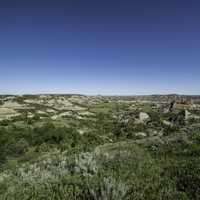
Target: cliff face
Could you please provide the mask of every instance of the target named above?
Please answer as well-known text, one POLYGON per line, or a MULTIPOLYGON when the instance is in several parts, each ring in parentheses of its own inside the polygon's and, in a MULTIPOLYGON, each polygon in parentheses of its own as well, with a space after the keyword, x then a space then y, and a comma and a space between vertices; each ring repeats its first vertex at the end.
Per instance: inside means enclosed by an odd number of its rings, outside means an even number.
POLYGON ((196 106, 194 105, 192 100, 188 100, 182 99, 184 100, 175 101, 173 106, 175 110, 176 109, 186 109, 190 110, 195 109, 196 106))

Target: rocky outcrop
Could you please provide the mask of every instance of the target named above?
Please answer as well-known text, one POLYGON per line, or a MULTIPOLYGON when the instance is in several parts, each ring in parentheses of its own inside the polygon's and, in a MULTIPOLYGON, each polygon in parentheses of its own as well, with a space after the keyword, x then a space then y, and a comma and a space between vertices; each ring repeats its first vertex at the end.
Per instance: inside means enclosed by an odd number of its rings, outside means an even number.
POLYGON ((146 122, 149 120, 150 120, 150 116, 148 114, 144 112, 140 112, 139 115, 139 119, 141 123, 145 123, 146 122))

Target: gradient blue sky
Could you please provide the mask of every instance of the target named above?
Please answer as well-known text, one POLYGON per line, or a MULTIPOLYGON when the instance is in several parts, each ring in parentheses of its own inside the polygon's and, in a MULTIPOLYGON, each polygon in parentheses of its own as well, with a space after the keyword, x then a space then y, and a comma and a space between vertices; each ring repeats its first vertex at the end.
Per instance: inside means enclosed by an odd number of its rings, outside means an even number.
POLYGON ((38 0, 0 0, 0 93, 70 93, 93 94, 119 94, 123 95, 140 94, 165 93, 200 94, 200 0, 194 0, 79 0, 38 0))

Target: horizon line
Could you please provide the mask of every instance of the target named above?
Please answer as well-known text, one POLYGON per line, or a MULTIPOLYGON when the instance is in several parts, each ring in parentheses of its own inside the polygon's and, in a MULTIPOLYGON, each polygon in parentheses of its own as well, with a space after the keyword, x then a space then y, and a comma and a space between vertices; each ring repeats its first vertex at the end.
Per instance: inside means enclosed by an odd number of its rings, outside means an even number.
POLYGON ((147 94, 149 93, 145 94, 91 94, 75 93, 53 93, 55 92, 47 93, 36 93, 32 92, 34 93, 0 93, 0 96, 24 96, 28 95, 32 96, 47 95, 70 95, 87 96, 200 96, 200 94, 188 94, 184 93, 186 94, 180 93, 153 93, 147 94))

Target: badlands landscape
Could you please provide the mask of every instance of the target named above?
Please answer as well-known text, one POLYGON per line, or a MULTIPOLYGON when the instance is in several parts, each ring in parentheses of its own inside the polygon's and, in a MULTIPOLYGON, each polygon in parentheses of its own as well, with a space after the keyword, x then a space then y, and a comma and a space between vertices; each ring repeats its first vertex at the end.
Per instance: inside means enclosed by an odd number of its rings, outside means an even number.
POLYGON ((76 200, 141 200, 145 199, 149 200, 162 199, 172 200, 177 199, 185 200, 200 199, 200 96, 166 95, 134 96, 97 96, 49 94, 43 95, 0 95, 0 199, 5 200, 25 199, 48 200, 59 200, 63 199, 76 200))

